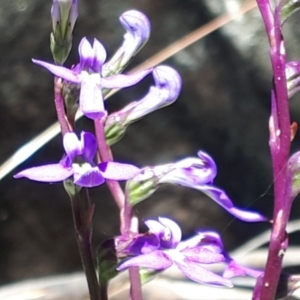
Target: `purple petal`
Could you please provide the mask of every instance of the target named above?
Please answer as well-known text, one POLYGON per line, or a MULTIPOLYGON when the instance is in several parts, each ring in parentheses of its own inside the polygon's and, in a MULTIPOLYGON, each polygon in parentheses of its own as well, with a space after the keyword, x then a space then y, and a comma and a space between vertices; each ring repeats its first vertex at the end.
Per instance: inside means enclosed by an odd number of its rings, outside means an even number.
POLYGON ((166 227, 165 233, 164 237, 161 241, 161 246, 164 248, 168 249, 172 248, 176 248, 176 247, 181 240, 182 234, 181 230, 177 223, 167 218, 163 218, 159 217, 158 220, 158 221, 166 227))
POLYGON ((92 67, 93 71, 97 73, 101 73, 102 67, 106 59, 106 51, 102 44, 96 39, 94 39, 93 45, 94 57, 92 67))
POLYGON ((124 252, 126 252, 128 256, 129 255, 133 256, 134 255, 138 255, 150 253, 158 249, 160 245, 160 241, 158 237, 156 235, 147 233, 147 234, 142 235, 135 238, 131 244, 127 246, 124 252))
POLYGON ((199 283, 217 286, 223 286, 232 287, 233 285, 230 280, 224 278, 212 272, 205 269, 198 264, 196 263, 191 262, 187 262, 185 265, 177 262, 175 262, 175 263, 181 272, 187 277, 194 281, 199 283))
POLYGON ((82 154, 82 142, 80 141, 79 140, 77 136, 74 132, 69 132, 65 134, 63 138, 63 145, 67 155, 69 157, 72 162, 76 156, 82 154))
POLYGON ((187 248, 193 248, 199 246, 203 248, 207 249, 216 253, 222 253, 224 249, 222 241, 219 234, 213 231, 197 231, 197 235, 187 240, 180 242, 178 246, 177 245, 177 250, 181 251, 187 248))
POLYGON ((40 166, 27 169, 20 172, 15 175, 14 174, 14 178, 20 178, 25 177, 31 180, 42 182, 59 182, 64 180, 73 175, 73 169, 71 168, 67 168, 61 164, 50 164, 48 165, 40 166))
POLYGON ((99 164, 98 167, 104 178, 112 180, 126 180, 130 179, 134 177, 140 173, 140 169, 133 165, 114 162, 105 162, 99 164))
MULTIPOLYGON (((131 51, 127 50, 127 52, 131 52, 133 56, 138 50, 140 48, 146 43, 149 38, 151 29, 149 20, 148 19, 145 15, 138 11, 132 10, 131 10, 122 14, 119 19, 122 25, 128 33, 125 36, 126 39, 130 39, 131 43, 131 47, 133 48, 131 51), (130 38, 127 37, 130 36, 130 38)), ((128 42, 127 46, 130 46, 128 42)))
POLYGON ((81 135, 82 151, 84 156, 87 161, 88 162, 92 162, 96 154, 97 150, 97 143, 96 139, 94 135, 88 132, 82 132, 81 135))
POLYGON ((209 264, 221 262, 225 260, 225 259, 224 255, 220 253, 216 253, 205 248, 201 246, 196 247, 192 248, 187 248, 182 251, 183 254, 186 258, 186 260, 204 264, 209 264))
POLYGON ((92 66, 94 58, 94 52, 92 47, 88 40, 87 40, 85 36, 81 41, 78 48, 80 59, 80 66, 81 70, 89 70, 92 66))
POLYGON ((149 231, 155 235, 160 239, 164 237, 165 231, 165 226, 164 226, 159 222, 155 220, 147 220, 143 222, 145 223, 145 224, 149 229, 149 231))
POLYGON ((90 74, 84 73, 82 77, 83 78, 81 86, 80 97, 80 108, 84 115, 89 118, 94 120, 96 119, 100 119, 107 114, 106 113, 104 106, 103 96, 101 87, 99 83, 100 74, 90 74))
POLYGON ((60 20, 61 19, 60 8, 58 1, 59 0, 54 0, 51 8, 51 15, 53 27, 54 32, 55 30, 55 29, 57 25, 57 24, 60 20))
POLYGON ((150 253, 137 256, 126 261, 120 264, 117 270, 122 270, 132 266, 136 266, 141 267, 155 269, 165 269, 171 266, 172 262, 167 255, 165 255, 162 251, 158 250, 157 250, 150 253))
POLYGON ((226 210, 234 216, 241 220, 248 222, 255 222, 264 221, 268 220, 265 217, 258 213, 239 209, 234 207, 232 202, 224 191, 216 187, 207 185, 203 185, 196 188, 197 189, 203 192, 209 196, 209 197, 220 205, 226 210))
POLYGON ((95 187, 100 185, 104 183, 105 180, 104 179, 102 175, 99 171, 97 167, 94 167, 82 174, 74 172, 74 183, 80 186, 87 187, 95 187))
POLYGON ((120 113, 127 113, 126 122, 125 124, 129 124, 150 113, 161 108, 171 104, 176 100, 179 94, 181 86, 181 80, 178 73, 170 67, 164 66, 158 66, 153 71, 153 75, 156 80, 156 86, 152 86, 149 91, 147 95, 138 101, 132 103, 123 109, 120 113))
POLYGON ((163 176, 159 180, 160 183, 167 183, 176 184, 197 189, 203 185, 209 183, 211 183, 215 176, 216 172, 214 168, 204 160, 198 158, 192 157, 184 159, 173 164, 173 168, 163 176))
POLYGON ((258 213, 251 211, 244 210, 236 208, 237 207, 233 207, 227 211, 231 213, 231 214, 239 219, 244 221, 247 222, 258 222, 267 221, 268 219, 264 216, 258 213))
POLYGON ((174 102, 178 97, 181 89, 181 85, 182 83, 181 78, 177 71, 170 67, 169 66, 161 65, 162 66, 155 67, 153 70, 153 75, 156 86, 167 93, 164 100, 164 105, 168 105, 174 102))
POLYGON ((71 29, 71 33, 73 31, 75 24, 76 21, 78 17, 78 0, 72 0, 72 3, 69 14, 69 20, 71 29))
POLYGON ((41 66, 47 69, 52 73, 58 77, 62 78, 68 81, 78 84, 81 82, 80 76, 74 72, 73 71, 61 66, 59 66, 45 62, 38 60, 32 59, 32 61, 36 64, 41 66))
POLYGON ((237 263, 233 260, 231 260, 229 264, 223 274, 223 277, 226 278, 230 278, 240 276, 248 276, 252 277, 257 278, 263 274, 263 271, 259 270, 257 270, 242 266, 237 263))
POLYGON ((120 74, 107 77, 101 79, 101 85, 106 88, 123 88, 131 86, 137 83, 150 73, 152 72, 152 69, 146 69, 148 70, 141 71, 133 74, 127 75, 120 74))

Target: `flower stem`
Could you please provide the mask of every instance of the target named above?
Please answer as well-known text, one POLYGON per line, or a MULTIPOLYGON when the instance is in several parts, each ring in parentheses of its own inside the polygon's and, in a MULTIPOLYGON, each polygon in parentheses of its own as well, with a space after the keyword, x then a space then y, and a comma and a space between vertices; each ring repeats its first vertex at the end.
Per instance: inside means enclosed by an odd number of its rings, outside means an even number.
MULTIPOLYGON (((120 210, 120 230, 122 236, 130 236, 134 232, 138 232, 138 227, 137 222, 133 228, 133 222, 132 208, 127 198, 124 194, 118 182, 113 180, 105 180, 120 210)), ((105 117, 100 120, 94 120, 96 136, 101 160, 106 162, 112 161, 113 157, 109 146, 106 141, 104 128, 105 122, 105 117)), ((130 285, 131 283, 130 292, 131 300, 142 300, 141 281, 138 267, 130 267, 129 270, 130 285)))
MULTIPOLYGON (((106 141, 104 128, 105 118, 100 119, 102 120, 94 120, 95 132, 101 161, 106 162, 112 161, 113 159, 111 151, 106 141)), ((106 180, 106 182, 113 196, 116 203, 121 211, 124 205, 124 194, 118 182, 114 180, 106 180)))
POLYGON ((94 210, 94 205, 90 204, 88 192, 86 188, 81 188, 80 192, 75 195, 70 196, 71 200, 71 204, 76 238, 83 266, 87 280, 88 287, 91 300, 103 300, 100 296, 98 280, 96 274, 94 261, 92 253, 91 245, 92 229, 92 218, 94 210))
POLYGON ((65 112, 64 103, 64 101, 62 95, 62 79, 55 76, 54 81, 54 99, 57 117, 58 121, 60 125, 62 135, 64 136, 66 133, 71 131, 71 129, 70 125, 67 120, 65 112))
POLYGON ((292 199, 290 193, 290 184, 287 179, 287 162, 289 157, 290 147, 290 121, 289 106, 285 71, 286 59, 284 43, 281 31, 280 8, 276 8, 274 13, 272 12, 269 0, 257 0, 258 5, 264 21, 270 44, 270 54, 273 73, 272 108, 270 122, 270 138, 269 142, 273 168, 274 184, 274 201, 273 222, 267 262, 263 279, 259 289, 261 291, 255 291, 253 299, 268 300, 274 300, 281 270, 283 257, 286 250, 288 243, 286 228, 290 213, 292 199))

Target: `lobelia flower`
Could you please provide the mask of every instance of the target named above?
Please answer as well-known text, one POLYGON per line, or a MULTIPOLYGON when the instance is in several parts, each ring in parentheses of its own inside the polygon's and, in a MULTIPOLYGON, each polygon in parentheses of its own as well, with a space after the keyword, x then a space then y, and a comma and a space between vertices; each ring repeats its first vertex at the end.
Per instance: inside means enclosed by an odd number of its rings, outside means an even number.
POLYGON ((138 175, 129 180, 126 187, 129 200, 132 204, 135 204, 150 196, 161 184, 168 183, 179 185, 195 189, 204 193, 213 200, 220 205, 231 214, 237 218, 247 222, 266 221, 265 217, 258 213, 236 208, 225 192, 221 189, 213 185, 213 181, 217 173, 217 168, 213 159, 207 154, 199 150, 198 154, 198 158, 189 157, 175 163, 158 166, 143 168, 138 175))
POLYGON ((123 44, 121 46, 109 61, 103 65, 103 76, 106 77, 107 75, 119 73, 127 64, 133 56, 135 56, 139 51, 146 43, 150 36, 150 23, 147 17, 142 13, 133 9, 122 14, 119 19, 126 32, 124 36, 123 44))
POLYGON ((220 286, 232 286, 231 281, 216 274, 204 268, 203 265, 224 262, 226 258, 223 253, 223 245, 219 236, 214 232, 203 232, 186 241, 181 242, 181 230, 175 222, 166 218, 158 218, 158 221, 154 220, 148 220, 144 222, 149 229, 149 233, 134 239, 132 243, 123 251, 135 256, 123 262, 118 266, 117 270, 123 270, 129 267, 135 266, 159 270, 163 270, 168 268, 173 264, 188 278, 199 283, 220 286))
POLYGON ((149 91, 146 96, 139 100, 131 103, 119 111, 111 114, 108 117, 105 124, 105 130, 108 143, 111 145, 117 142, 125 133, 127 126, 148 114, 154 111, 171 104, 178 98, 181 88, 181 78, 177 71, 168 66, 161 65, 154 68, 152 73, 154 78, 155 86, 151 86, 149 91))
POLYGON ((94 187, 104 183, 105 179, 118 180, 126 180, 138 174, 140 169, 132 165, 113 162, 104 162, 96 165, 93 161, 97 151, 97 145, 95 137, 90 133, 82 131, 80 141, 74 132, 68 132, 63 138, 63 145, 67 155, 58 163, 35 167, 24 170, 15 175, 14 178, 20 178, 25 177, 32 180, 43 182, 60 182, 72 176, 76 185, 86 187, 94 187))
POLYGON ((104 102, 102 90, 104 87, 109 89, 129 87, 137 83, 152 71, 151 69, 142 71, 129 75, 117 74, 119 75, 114 75, 103 78, 102 73, 102 69, 104 62, 106 59, 106 52, 104 47, 98 40, 94 39, 93 46, 89 43, 87 39, 83 38, 80 43, 79 48, 80 63, 73 68, 69 69, 42 61, 33 59, 34 63, 46 68, 55 75, 65 80, 76 84, 80 84, 81 87, 79 99, 81 111, 89 118, 94 119, 99 119, 107 115, 104 105, 104 102))

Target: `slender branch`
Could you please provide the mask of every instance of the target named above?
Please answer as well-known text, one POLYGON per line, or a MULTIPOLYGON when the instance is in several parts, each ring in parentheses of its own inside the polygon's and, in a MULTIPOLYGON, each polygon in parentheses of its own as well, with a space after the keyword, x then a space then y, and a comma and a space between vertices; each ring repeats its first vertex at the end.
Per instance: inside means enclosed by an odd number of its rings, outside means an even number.
POLYGON ((91 227, 93 213, 94 211, 94 206, 90 204, 88 193, 87 189, 83 188, 76 195, 70 196, 73 216, 74 225, 76 236, 76 238, 81 258, 87 281, 90 297, 91 300, 105 300, 100 297, 99 290, 99 285, 95 269, 95 266, 91 248, 92 226, 91 227))

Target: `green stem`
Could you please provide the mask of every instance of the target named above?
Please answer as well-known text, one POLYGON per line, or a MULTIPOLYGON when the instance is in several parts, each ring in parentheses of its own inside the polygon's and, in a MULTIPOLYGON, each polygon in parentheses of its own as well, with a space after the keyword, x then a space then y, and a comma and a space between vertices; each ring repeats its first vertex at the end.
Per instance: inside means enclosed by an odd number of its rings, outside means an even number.
POLYGON ((99 285, 95 269, 95 265, 92 253, 91 245, 92 229, 92 218, 94 210, 94 206, 90 204, 88 192, 86 188, 81 188, 80 192, 70 196, 76 237, 77 242, 83 267, 86 275, 89 292, 91 300, 103 300, 100 296, 99 289, 99 285))

